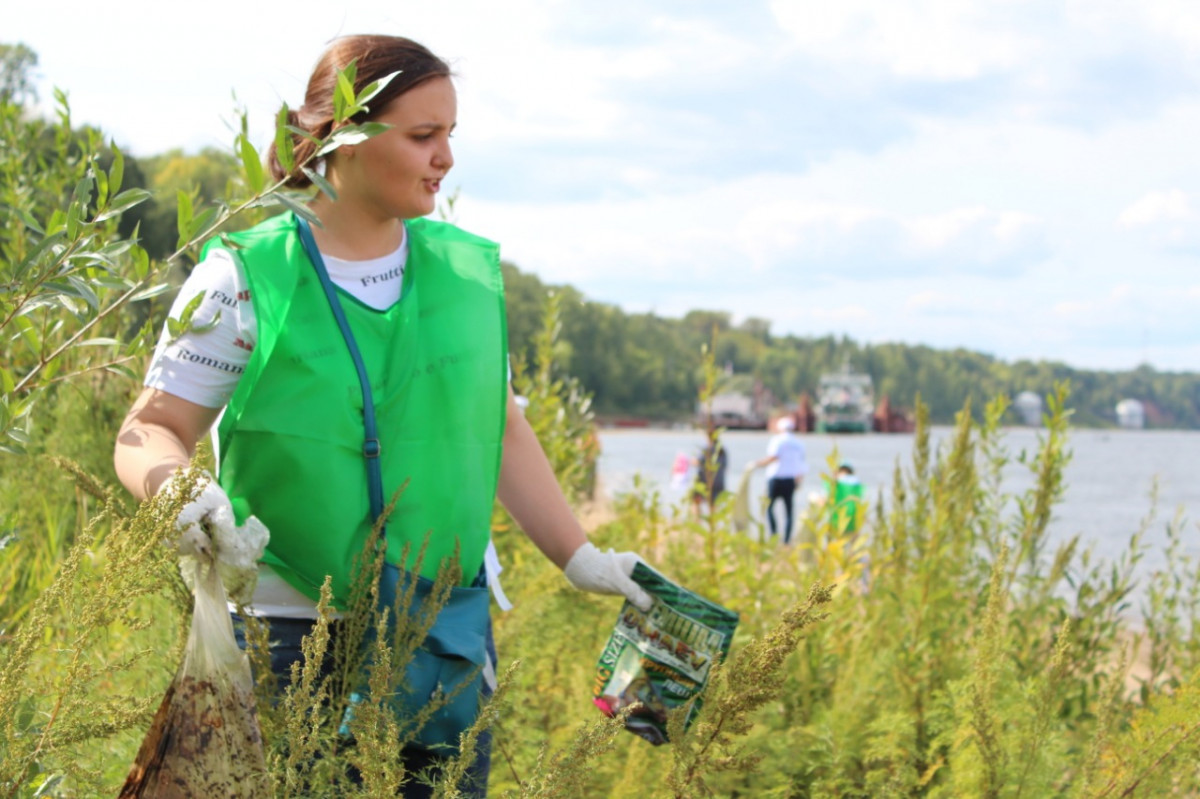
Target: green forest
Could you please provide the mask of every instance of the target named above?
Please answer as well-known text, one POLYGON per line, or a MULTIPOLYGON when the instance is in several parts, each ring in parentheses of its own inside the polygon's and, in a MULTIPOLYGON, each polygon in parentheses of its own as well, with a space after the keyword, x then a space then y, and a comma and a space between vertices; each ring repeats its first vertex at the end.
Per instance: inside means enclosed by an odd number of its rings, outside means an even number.
POLYGON ((616 306, 589 301, 570 286, 548 286, 511 263, 506 269, 511 345, 517 353, 525 353, 547 291, 563 293, 562 360, 566 369, 593 396, 597 414, 669 420, 689 419, 701 384, 701 352, 710 342, 725 383, 716 388, 748 391, 757 380, 785 405, 795 404, 802 393, 814 394, 820 376, 847 364, 872 376, 877 397, 887 396, 893 405, 912 409, 917 397, 928 407, 934 424, 949 424, 968 400, 979 410, 989 398, 1002 394, 1013 397, 1026 390, 1046 397, 1057 382, 1070 382, 1074 425, 1090 427, 1115 426, 1115 405, 1124 398, 1137 398, 1145 404, 1147 427, 1194 429, 1200 425, 1200 375, 1193 373, 1164 373, 1145 365, 1127 372, 1084 371, 1062 363, 1022 361, 1012 363, 965 349, 945 350, 901 343, 863 344, 846 337, 772 336, 768 320, 751 318, 734 325, 730 312, 696 309, 681 319, 626 313, 616 306))

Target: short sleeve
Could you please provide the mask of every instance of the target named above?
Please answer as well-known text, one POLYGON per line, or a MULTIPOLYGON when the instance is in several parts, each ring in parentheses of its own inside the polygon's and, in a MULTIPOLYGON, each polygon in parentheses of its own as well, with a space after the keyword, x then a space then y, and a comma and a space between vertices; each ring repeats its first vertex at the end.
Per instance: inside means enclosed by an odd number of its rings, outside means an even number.
POLYGON ((237 261, 226 250, 214 249, 192 272, 181 288, 170 311, 170 318, 180 320, 187 306, 198 296, 203 297, 192 316, 190 329, 174 339, 166 325, 163 330, 144 384, 205 407, 224 408, 235 390, 255 345, 257 330, 249 291, 237 261))

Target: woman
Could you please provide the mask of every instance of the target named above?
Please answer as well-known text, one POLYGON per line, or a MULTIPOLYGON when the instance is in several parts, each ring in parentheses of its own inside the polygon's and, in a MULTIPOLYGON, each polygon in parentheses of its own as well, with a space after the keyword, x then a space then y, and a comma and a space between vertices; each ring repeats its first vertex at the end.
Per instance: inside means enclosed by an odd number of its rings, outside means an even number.
MULTIPOLYGON (((239 523, 254 513, 271 532, 249 608, 271 624, 272 667, 286 686, 291 663, 299 657, 299 639, 311 626, 320 584, 331 575, 335 608, 345 600, 379 502, 368 497, 374 460, 385 500, 406 485, 388 521, 386 562, 397 569, 415 565, 400 562, 406 543, 414 553, 430 538, 420 574, 432 578, 442 560, 458 552, 463 594, 478 598, 489 541, 491 504, 498 497, 533 542, 580 590, 621 594, 646 608, 650 598, 628 577, 638 556, 595 549, 572 514, 537 440, 509 388, 502 286, 497 245, 446 224, 421 219, 434 211, 437 191, 454 162, 449 141, 456 124, 456 95, 447 64, 414 41, 391 36, 351 36, 336 40, 319 59, 292 124, 321 139, 334 129, 332 95, 341 69, 356 63, 355 90, 396 73, 355 122, 376 121, 391 125, 385 133, 327 154, 320 165, 337 199, 320 192, 307 204, 321 224, 310 226, 289 212, 209 246, 176 300, 173 317, 197 294, 205 295, 192 319, 203 322, 173 341, 164 335, 139 395, 118 435, 114 462, 121 481, 140 500, 167 488, 217 420, 218 481, 208 481, 178 520, 185 541, 199 538, 199 521, 213 531, 218 560, 236 534, 228 509, 239 523), (373 414, 378 433, 363 432, 373 414)), ((286 172, 273 148, 269 168, 295 188, 310 185, 303 171, 286 172)), ((487 663, 481 637, 450 642, 476 663, 487 663)), ((489 747, 483 745, 474 772, 477 796, 485 793, 489 747)), ((410 772, 439 758, 426 749, 409 747, 410 772)), ((302 163, 314 146, 307 138, 295 136, 295 160, 302 163)), ((485 590, 481 622, 491 637, 485 590)), ((424 795, 420 786, 406 786, 406 796, 424 795)))

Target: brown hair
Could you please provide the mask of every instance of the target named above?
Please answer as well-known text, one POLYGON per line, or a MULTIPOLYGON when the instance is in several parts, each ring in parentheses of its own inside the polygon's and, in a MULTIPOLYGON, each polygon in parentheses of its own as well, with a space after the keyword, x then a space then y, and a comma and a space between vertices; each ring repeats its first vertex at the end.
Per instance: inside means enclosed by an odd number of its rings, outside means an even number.
MULTIPOLYGON (((298 109, 289 110, 288 123, 319 139, 328 136, 333 128, 333 95, 339 72, 356 60, 355 93, 360 92, 365 86, 390 74, 399 72, 382 91, 369 101, 369 110, 352 118, 357 124, 374 118, 396 97, 433 78, 451 76, 450 66, 419 43, 403 37, 382 35, 354 35, 337 38, 322 54, 312 72, 306 90, 304 104, 298 109)), ((286 179, 286 185, 295 188, 305 188, 312 183, 297 167, 289 174, 278 160, 275 145, 272 141, 267 158, 268 167, 275 180, 286 179)), ((293 135, 294 157, 296 165, 303 162, 314 152, 315 144, 301 136, 293 135)))

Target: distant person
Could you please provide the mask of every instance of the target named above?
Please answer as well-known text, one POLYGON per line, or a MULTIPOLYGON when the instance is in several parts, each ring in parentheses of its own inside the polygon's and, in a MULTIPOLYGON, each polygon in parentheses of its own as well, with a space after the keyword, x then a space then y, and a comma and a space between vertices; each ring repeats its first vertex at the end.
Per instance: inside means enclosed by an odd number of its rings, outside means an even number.
POLYGON ((839 465, 832 488, 828 494, 830 521, 835 532, 839 534, 854 534, 860 526, 863 487, 849 462, 844 462, 839 465))
POLYGON ((680 451, 676 455, 672 465, 670 486, 673 490, 682 491, 687 487, 687 479, 692 467, 692 459, 684 452, 680 451))
POLYGON ((727 452, 720 440, 718 428, 709 428, 707 436, 707 443, 701 452, 696 462, 696 477, 692 497, 695 513, 699 515, 703 505, 707 504, 710 510, 714 507, 716 500, 725 492, 726 474, 728 459, 727 452))
POLYGON ((775 500, 782 500, 785 513, 785 520, 782 536, 784 544, 790 544, 793 525, 793 496, 807 472, 806 455, 804 445, 793 433, 796 424, 791 416, 784 416, 777 421, 775 427, 777 432, 768 443, 766 457, 754 463, 755 468, 766 467, 768 505, 765 512, 771 537, 777 535, 777 525, 774 513, 775 500))

